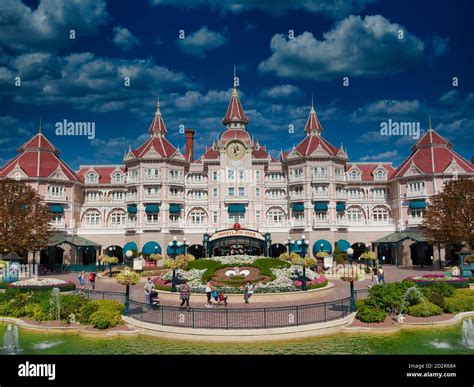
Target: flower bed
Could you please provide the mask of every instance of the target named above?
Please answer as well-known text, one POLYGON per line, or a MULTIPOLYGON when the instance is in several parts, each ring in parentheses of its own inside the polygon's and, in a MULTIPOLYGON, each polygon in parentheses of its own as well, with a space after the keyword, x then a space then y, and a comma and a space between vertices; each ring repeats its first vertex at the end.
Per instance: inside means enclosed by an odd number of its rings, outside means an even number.
POLYGON ((58 279, 52 278, 47 278, 43 279, 30 279, 18 281, 11 283, 8 287, 16 289, 29 290, 48 290, 56 287, 60 289, 61 292, 74 290, 77 287, 74 283, 58 279))
POLYGON ((456 287, 468 287, 469 279, 465 277, 456 276, 450 277, 443 274, 425 274, 427 275, 414 276, 405 278, 405 281, 409 281, 414 283, 420 286, 429 286, 433 285, 437 283, 446 283, 456 287))

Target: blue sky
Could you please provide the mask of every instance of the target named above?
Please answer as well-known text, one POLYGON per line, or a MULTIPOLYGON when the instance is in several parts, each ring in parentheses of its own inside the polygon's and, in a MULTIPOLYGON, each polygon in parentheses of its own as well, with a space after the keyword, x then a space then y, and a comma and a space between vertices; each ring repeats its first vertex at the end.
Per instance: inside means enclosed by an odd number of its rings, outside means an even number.
POLYGON ((417 1, 415 9, 412 1, 342 0, 265 1, 243 0, 239 1, 187 0, 179 2, 168 0, 144 0, 126 4, 116 1, 3 0, 0 6, 0 164, 13 157, 18 146, 34 134, 41 118, 44 133, 62 152, 62 158, 76 170, 80 164, 121 164, 124 151, 145 141, 159 93, 162 111, 172 144, 183 147, 184 135, 179 133, 179 125, 196 129, 196 152, 198 156, 224 130, 221 121, 227 108, 235 63, 240 83, 241 100, 250 120, 248 130, 277 157, 280 149, 288 150, 302 139, 312 93, 325 138, 338 147, 343 142, 352 161, 393 161, 396 166, 409 154, 409 148, 416 140, 409 136, 380 136, 380 124, 389 120, 401 122, 419 122, 425 130, 430 113, 434 128, 454 143, 456 151, 469 159, 474 155, 472 145, 474 125, 474 76, 472 72, 474 37, 474 7, 472 1, 417 1), (54 124, 62 120, 96 123, 95 140, 82 136, 56 136, 54 124), (343 77, 349 77, 349 87, 343 87, 343 77), (294 125, 295 133, 288 133, 288 125, 294 125), (130 78, 130 86, 124 86, 124 77, 130 78), (184 32, 184 39, 178 39, 180 29, 184 32), (458 86, 453 85, 453 77, 458 77, 458 86), (70 39, 70 30, 75 32, 75 39, 70 39))

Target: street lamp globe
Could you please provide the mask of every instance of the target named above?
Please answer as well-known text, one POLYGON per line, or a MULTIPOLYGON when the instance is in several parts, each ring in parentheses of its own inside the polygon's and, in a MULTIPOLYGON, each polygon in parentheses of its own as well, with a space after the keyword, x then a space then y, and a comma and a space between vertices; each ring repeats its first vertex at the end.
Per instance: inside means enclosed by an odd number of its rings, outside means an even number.
POLYGON ((173 246, 173 242, 169 242, 168 246, 172 247, 173 246))
POLYGON ((304 235, 305 234, 301 235, 301 239, 303 240, 307 237, 304 235))
POLYGON ((177 241, 177 237, 175 235, 173 238, 173 241, 177 241))
POLYGON ((346 251, 346 253, 350 256, 354 254, 354 250, 352 248, 348 248, 346 251))
POLYGON ((177 242, 177 246, 180 247, 184 244, 181 242, 177 242))
POLYGON ((292 239, 290 243, 293 244, 296 242, 293 240, 292 239))
POLYGON ((301 246, 302 245, 302 241, 300 240, 299 240, 295 243, 297 243, 297 245, 301 246))
POLYGON ((133 251, 131 250, 127 250, 125 254, 127 258, 131 258, 133 255, 133 251))
POLYGON ((309 240, 305 240, 304 243, 307 245, 309 245, 310 241, 309 243, 309 240))

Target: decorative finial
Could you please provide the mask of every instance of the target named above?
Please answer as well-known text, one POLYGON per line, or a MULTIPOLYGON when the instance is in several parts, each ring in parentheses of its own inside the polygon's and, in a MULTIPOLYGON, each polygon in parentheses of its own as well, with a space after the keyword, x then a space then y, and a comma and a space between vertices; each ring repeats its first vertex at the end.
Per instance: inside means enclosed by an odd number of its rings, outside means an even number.
POLYGON ((155 115, 157 116, 161 114, 160 109, 160 97, 158 92, 158 94, 156 108, 156 110, 155 115))
POLYGON ((429 117, 429 126, 428 130, 433 130, 432 127, 430 114, 429 117))
POLYGON ((312 91, 312 93, 311 106, 314 107, 314 96, 312 91))
POLYGON ((40 135, 42 132, 42 118, 40 117, 38 132, 40 135))

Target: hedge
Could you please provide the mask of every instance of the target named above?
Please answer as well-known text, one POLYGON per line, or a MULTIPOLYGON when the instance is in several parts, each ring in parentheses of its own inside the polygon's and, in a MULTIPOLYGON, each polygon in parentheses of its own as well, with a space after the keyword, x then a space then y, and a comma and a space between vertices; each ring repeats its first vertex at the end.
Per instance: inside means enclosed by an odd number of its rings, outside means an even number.
POLYGON ((367 304, 365 300, 361 300, 356 302, 356 309, 357 311, 356 318, 365 323, 383 322, 387 316, 387 312, 379 308, 373 306, 369 304, 367 304))
POLYGON ((443 310, 442 308, 428 301, 424 301, 420 303, 409 307, 408 310, 408 314, 415 317, 427 317, 442 314, 443 310))
POLYGON ((458 289, 453 297, 446 297, 444 300, 444 306, 445 310, 449 313, 457 313, 461 312, 474 311, 474 290, 468 289, 458 289))

